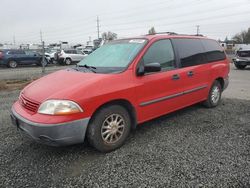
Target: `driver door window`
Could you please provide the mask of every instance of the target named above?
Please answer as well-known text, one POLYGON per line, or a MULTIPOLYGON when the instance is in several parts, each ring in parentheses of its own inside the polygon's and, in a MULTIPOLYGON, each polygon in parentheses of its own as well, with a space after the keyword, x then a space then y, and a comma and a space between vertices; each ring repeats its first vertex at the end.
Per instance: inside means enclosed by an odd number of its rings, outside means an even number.
POLYGON ((165 39, 163 40, 159 40, 152 44, 144 55, 141 61, 145 65, 151 63, 160 63, 162 70, 170 70, 175 68, 175 58, 174 53, 171 42, 169 39, 165 39))

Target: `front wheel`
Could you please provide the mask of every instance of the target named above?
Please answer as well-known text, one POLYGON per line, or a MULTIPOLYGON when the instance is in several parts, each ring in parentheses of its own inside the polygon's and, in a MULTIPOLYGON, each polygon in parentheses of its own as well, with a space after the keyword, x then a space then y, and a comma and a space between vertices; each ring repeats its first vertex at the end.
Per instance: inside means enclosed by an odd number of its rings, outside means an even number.
POLYGON ((8 67, 12 68, 16 68, 17 66, 17 62, 13 60, 10 60, 8 63, 8 67))
POLYGON ((119 105, 111 105, 113 106, 102 107, 104 108, 100 109, 90 122, 87 132, 87 137, 90 144, 98 150, 102 152, 109 152, 114 150, 122 146, 124 143, 130 131, 131 123, 130 117, 129 114, 125 108, 119 105))
POLYGON ((43 62, 42 58, 39 62, 40 63, 36 63, 37 66, 43 66, 43 64, 45 68, 48 64, 48 60, 46 59, 45 58, 43 62))
POLYGON ((65 63, 65 65, 70 65, 72 62, 73 61, 69 58, 66 58, 65 63))
POLYGON ((209 94, 207 100, 203 103, 206 107, 210 108, 215 107, 220 103, 222 91, 222 87, 219 81, 217 80, 215 80, 211 88, 210 89, 209 94))

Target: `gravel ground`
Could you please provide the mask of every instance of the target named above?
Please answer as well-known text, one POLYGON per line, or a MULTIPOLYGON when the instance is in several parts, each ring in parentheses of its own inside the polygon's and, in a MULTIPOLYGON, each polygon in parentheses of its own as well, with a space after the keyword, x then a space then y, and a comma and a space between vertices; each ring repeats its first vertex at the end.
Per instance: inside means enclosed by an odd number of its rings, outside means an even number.
POLYGON ((250 100, 223 98, 221 105, 213 109, 209 109, 196 105, 149 122, 141 125, 136 131, 132 132, 124 146, 113 152, 106 154, 99 153, 86 144, 78 145, 60 148, 56 148, 38 144, 26 138, 22 138, 11 124, 8 111, 18 95, 17 91, 9 93, 0 93, 0 171, 0 187, 250 187, 250 100))
MULTIPOLYGON (((20 66, 17 68, 13 69, 5 67, 0 67, 0 80, 4 80, 23 79, 28 79, 36 77, 39 77, 43 75, 42 71, 42 67, 36 66, 37 65, 31 66, 26 66, 22 65, 24 66, 20 66)), ((47 65, 49 66, 45 67, 45 74, 47 74, 58 70, 65 69, 70 67, 74 67, 75 65, 66 66, 54 65, 47 65)))

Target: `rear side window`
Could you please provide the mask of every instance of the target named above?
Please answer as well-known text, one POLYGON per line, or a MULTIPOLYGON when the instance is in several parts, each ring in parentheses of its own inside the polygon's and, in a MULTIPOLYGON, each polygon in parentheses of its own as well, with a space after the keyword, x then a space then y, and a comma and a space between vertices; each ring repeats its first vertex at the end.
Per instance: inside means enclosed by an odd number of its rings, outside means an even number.
POLYGON ((65 53, 70 54, 71 54, 71 50, 64 50, 65 53))
POLYGON ((144 55, 141 61, 145 64, 144 65, 151 63, 156 63, 156 62, 161 64, 161 67, 163 70, 170 69, 174 68, 175 59, 173 50, 171 42, 169 39, 164 39, 166 40, 161 40, 157 41, 151 45, 147 51, 144 55))
POLYGON ((224 52, 221 47, 216 41, 207 39, 201 39, 201 40, 206 52, 206 57, 208 62, 219 61, 219 60, 223 60, 227 57, 226 56, 224 52))
POLYGON ((198 39, 173 39, 173 42, 177 49, 179 55, 180 61, 182 67, 186 67, 193 66, 206 63, 204 48, 200 40, 198 39))

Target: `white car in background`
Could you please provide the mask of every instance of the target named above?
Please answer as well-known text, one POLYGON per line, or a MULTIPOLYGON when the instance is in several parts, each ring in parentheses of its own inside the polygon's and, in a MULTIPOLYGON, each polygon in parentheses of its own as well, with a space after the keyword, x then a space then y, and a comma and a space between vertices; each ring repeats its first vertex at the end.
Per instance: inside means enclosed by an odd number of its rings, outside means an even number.
POLYGON ((56 58, 59 64, 69 65, 73 63, 78 62, 85 58, 88 55, 83 52, 73 49, 69 49, 65 50, 61 50, 61 52, 57 54, 58 57, 56 58))
POLYGON ((57 51, 59 50, 50 50, 46 52, 45 53, 45 57, 48 61, 50 63, 56 64, 57 63, 55 59, 55 53, 59 52, 57 51))

